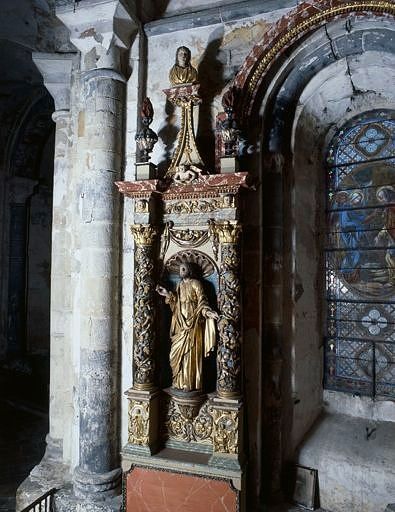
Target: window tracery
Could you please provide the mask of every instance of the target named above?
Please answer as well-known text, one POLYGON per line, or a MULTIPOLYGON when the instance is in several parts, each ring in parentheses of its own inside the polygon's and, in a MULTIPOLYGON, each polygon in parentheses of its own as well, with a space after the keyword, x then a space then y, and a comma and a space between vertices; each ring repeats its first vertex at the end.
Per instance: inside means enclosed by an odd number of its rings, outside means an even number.
POLYGON ((326 291, 327 316, 325 346, 325 388, 356 393, 373 397, 383 397, 395 399, 395 111, 373 111, 352 120, 342 128, 332 142, 327 157, 327 227, 325 245, 326 291))

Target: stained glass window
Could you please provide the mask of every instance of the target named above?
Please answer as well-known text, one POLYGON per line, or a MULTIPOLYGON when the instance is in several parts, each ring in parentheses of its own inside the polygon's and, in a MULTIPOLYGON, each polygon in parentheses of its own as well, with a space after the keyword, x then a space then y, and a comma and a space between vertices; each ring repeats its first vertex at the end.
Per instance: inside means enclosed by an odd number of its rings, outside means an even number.
POLYGON ((327 158, 327 225, 325 251, 327 316, 325 342, 325 388, 350 392, 377 397, 395 398, 395 111, 374 111, 354 119, 342 128, 332 141, 327 158))

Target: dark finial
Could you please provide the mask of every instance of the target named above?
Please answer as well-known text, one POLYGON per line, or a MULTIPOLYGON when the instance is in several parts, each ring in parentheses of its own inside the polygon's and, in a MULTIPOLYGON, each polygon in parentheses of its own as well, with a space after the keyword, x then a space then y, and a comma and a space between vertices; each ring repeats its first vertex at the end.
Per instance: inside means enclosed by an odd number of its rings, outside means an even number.
POLYGON ((140 113, 142 121, 143 126, 149 126, 152 122, 154 114, 154 111, 153 106, 149 98, 147 96, 143 101, 140 113))
POLYGON ((239 89, 235 86, 231 86, 225 93, 222 98, 222 105, 227 115, 229 111, 233 113, 236 110, 238 97, 239 95, 239 89))
POLYGON ((158 136, 149 126, 153 120, 154 110, 150 100, 147 96, 143 101, 142 106, 140 111, 141 121, 143 128, 136 133, 135 139, 138 147, 140 151, 140 158, 142 162, 148 162, 152 151, 154 146, 158 140, 158 136))

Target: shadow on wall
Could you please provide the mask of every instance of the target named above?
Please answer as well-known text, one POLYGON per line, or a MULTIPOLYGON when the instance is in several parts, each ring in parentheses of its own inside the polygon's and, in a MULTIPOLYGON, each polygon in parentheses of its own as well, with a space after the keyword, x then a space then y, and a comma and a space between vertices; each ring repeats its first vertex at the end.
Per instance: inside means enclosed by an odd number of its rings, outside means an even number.
MULTIPOLYGON (((200 94, 202 98, 202 102, 199 108, 199 117, 197 131, 197 144, 205 165, 205 170, 209 172, 213 172, 215 165, 215 135, 213 129, 215 124, 215 120, 213 114, 213 101, 221 92, 225 84, 225 80, 223 77, 223 65, 218 56, 221 47, 223 36, 223 27, 215 30, 198 66, 198 78, 201 85, 200 90, 200 94)), ((180 110, 175 108, 173 104, 167 100, 165 107, 166 117, 164 126, 159 130, 158 135, 163 142, 165 147, 165 158, 158 165, 158 173, 161 178, 165 174, 172 158, 179 129, 177 125, 177 121, 180 115, 180 110)))
POLYGON ((159 130, 158 134, 159 138, 163 141, 165 150, 165 159, 158 163, 158 173, 159 177, 163 177, 167 170, 170 164, 175 143, 179 129, 176 125, 177 114, 176 114, 174 105, 170 101, 166 100, 165 108, 166 116, 164 127, 159 130))
POLYGON ((207 171, 213 172, 215 168, 215 135, 213 130, 215 126, 215 117, 213 114, 213 101, 222 91, 225 85, 224 72, 224 65, 218 58, 223 39, 224 33, 223 27, 219 27, 213 31, 210 37, 209 42, 198 66, 198 74, 201 85, 200 93, 201 91, 202 102, 199 112, 199 118, 197 132, 197 141, 198 147, 201 152, 207 171))

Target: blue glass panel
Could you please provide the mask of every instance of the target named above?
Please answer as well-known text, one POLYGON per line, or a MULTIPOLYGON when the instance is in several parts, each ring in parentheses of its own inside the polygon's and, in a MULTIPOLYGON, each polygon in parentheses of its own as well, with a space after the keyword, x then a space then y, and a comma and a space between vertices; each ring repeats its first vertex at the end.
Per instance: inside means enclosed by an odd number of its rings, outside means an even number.
POLYGON ((395 398, 395 133, 395 112, 373 112, 351 121, 338 133, 328 151, 327 196, 327 222, 325 256, 328 316, 325 349, 325 384, 327 388, 395 398))

